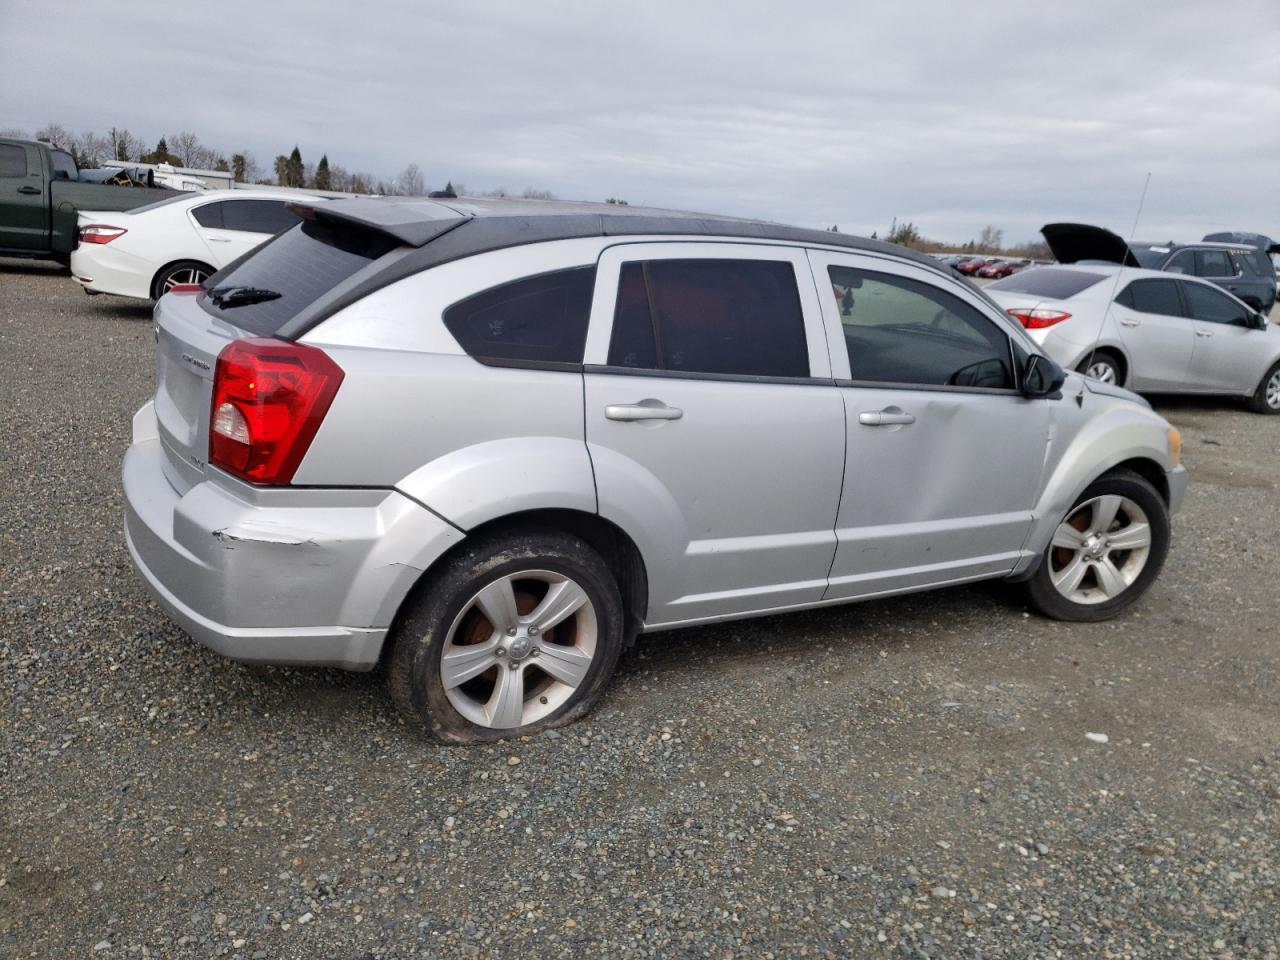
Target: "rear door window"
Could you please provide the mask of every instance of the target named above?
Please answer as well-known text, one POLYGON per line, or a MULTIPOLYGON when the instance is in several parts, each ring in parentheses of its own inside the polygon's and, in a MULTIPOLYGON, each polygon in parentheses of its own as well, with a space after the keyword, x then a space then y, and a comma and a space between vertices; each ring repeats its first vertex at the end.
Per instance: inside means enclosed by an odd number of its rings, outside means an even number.
POLYGON ((948 292, 912 278, 849 267, 830 266, 831 291, 838 307, 853 380, 923 386, 951 386, 984 389, 1012 389, 1014 385, 1009 337, 973 307, 948 292))
POLYGON ((548 363, 581 365, 594 288, 595 266, 586 266, 516 280, 477 294, 447 308, 442 315, 446 327, 468 354, 485 363, 542 364, 548 363))
POLYGON ((1138 312, 1171 316, 1183 316, 1183 311, 1175 280, 1141 279, 1132 282, 1116 300, 1138 312))
POLYGON ((1195 250, 1182 250, 1173 256, 1163 269, 1168 272, 1190 275, 1194 275, 1196 270, 1195 259, 1195 250))
POLYGON ((25 177, 27 173, 27 167, 26 150, 20 146, 5 144, 0 144, 0 178, 8 178, 25 177))
POLYGON ((672 259, 624 263, 621 273, 608 360, 610 366, 665 370, 677 373, 796 378, 810 376, 803 315, 793 265, 785 261, 716 259, 672 259))
POLYGON ((1222 278, 1235 276, 1235 270, 1232 265, 1227 250, 1197 250, 1196 255, 1196 276, 1208 278, 1222 278))
POLYGON ((300 217, 288 209, 284 201, 261 199, 229 200, 221 204, 224 229, 254 233, 275 234, 286 230, 300 222, 300 217))

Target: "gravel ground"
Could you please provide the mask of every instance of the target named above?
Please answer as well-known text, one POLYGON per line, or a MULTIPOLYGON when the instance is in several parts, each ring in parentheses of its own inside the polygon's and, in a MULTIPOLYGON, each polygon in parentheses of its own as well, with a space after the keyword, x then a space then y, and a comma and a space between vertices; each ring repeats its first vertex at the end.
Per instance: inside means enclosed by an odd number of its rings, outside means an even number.
POLYGON ((0 264, 0 378, 9 440, 0 459, 0 656, 0 956, 13 957, 401 958, 406 957, 1277 957, 1280 953, 1280 647, 1275 639, 1280 421, 1249 414, 1233 401, 1160 401, 1157 407, 1181 428, 1193 481, 1166 572, 1136 610, 1108 625, 1063 625, 1029 615, 1017 591, 1001 583, 643 638, 594 716, 564 731, 495 747, 440 748, 395 715, 376 677, 322 670, 248 669, 200 649, 165 618, 134 579, 121 538, 118 469, 133 412, 152 391, 150 311, 113 298, 88 298, 50 267, 0 264))

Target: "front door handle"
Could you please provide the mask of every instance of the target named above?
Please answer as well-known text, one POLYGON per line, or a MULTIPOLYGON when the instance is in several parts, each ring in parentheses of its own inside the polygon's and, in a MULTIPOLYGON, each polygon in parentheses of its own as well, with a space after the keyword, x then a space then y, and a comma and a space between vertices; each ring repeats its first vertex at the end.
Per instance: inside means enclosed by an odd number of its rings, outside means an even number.
POLYGON ((1119 321, 1121 325, 1128 327, 1136 327, 1140 326, 1141 322, 1139 320, 1127 319, 1123 319, 1119 321))
POLYGON ((1200 328, 1196 329, 1196 335, 1199 337, 1203 337, 1208 338, 1214 336, 1213 331, 1200 328))
POLYGON ((634 404, 612 404, 605 407, 605 415, 607 419, 625 422, 652 420, 677 420, 683 417, 683 412, 680 408, 668 406, 658 399, 646 399, 634 404))
POLYGON ((859 424, 871 426, 905 425, 915 423, 915 415, 891 408, 880 411, 866 411, 859 414, 859 424))
POLYGON ((220 237, 214 236, 206 236, 206 239, 211 242, 224 243, 231 242, 229 238, 220 237))
POLYGON ((32 195, 38 195, 42 192, 40 188, 28 185, 24 185, 17 188, 17 192, 21 194, 32 195))

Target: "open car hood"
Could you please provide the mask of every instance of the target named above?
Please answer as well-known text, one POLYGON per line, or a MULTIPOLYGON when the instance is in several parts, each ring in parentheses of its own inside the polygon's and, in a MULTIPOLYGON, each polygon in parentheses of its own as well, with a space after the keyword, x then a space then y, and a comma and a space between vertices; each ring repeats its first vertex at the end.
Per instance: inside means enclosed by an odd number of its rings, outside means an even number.
POLYGON ((1043 226, 1041 232, 1057 261, 1063 264, 1069 264, 1087 260, 1108 262, 1133 267, 1141 267, 1140 263, 1122 238, 1106 229, 1089 225, 1069 223, 1054 223, 1043 226))
POLYGON ((1280 244, 1266 236, 1255 233, 1234 231, 1208 234, 1202 239, 1207 242, 1223 242, 1244 244, 1264 251, 1270 254, 1280 253, 1280 244))

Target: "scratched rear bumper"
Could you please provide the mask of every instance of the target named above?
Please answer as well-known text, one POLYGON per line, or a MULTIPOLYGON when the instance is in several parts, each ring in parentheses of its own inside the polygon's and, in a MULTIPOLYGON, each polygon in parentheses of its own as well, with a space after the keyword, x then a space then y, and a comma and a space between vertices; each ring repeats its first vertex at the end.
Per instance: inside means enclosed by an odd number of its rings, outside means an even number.
POLYGON ((335 666, 355 670, 370 669, 377 661, 389 627, 403 598, 432 560, 463 535, 410 499, 390 490, 259 490, 222 477, 200 483, 182 495, 169 483, 162 468, 164 454, 159 439, 144 439, 130 446, 123 464, 126 539, 134 565, 154 597, 191 636, 220 654, 245 661, 335 666))

